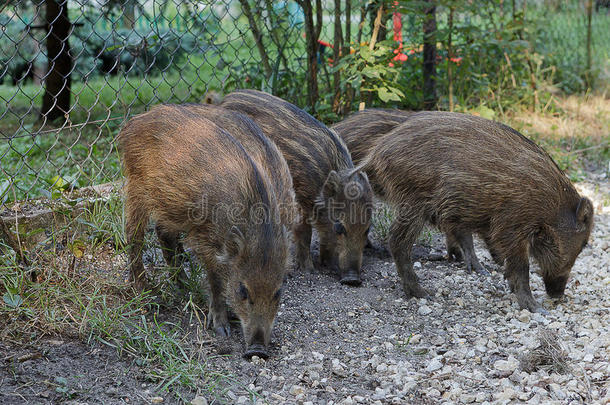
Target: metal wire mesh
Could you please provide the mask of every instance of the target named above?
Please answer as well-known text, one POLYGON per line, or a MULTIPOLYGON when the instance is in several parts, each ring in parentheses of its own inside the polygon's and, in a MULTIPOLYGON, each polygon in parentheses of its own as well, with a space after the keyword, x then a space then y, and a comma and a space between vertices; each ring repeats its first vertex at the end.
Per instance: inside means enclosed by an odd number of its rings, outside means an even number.
MULTIPOLYGON (((272 92, 304 107, 307 88, 307 56, 302 1, 238 0, 208 1, 186 0, 6 0, 0 12, 0 209, 12 201, 44 196, 75 186, 85 186, 120 178, 120 166, 114 139, 125 120, 154 104, 172 102, 200 102, 213 91, 225 92, 235 88, 256 88, 272 92)), ((533 37, 536 47, 550 46, 547 36, 578 32, 579 36, 555 39, 554 44, 565 42, 576 49, 568 56, 576 59, 579 66, 585 66, 586 17, 582 3, 574 1, 562 24, 578 24, 576 29, 564 30, 560 24, 533 37)), ((319 62, 324 73, 318 76, 321 88, 331 89, 332 65, 325 61, 333 56, 326 50, 333 39, 335 1, 326 0, 318 3, 323 7, 319 62)), ((384 2, 378 1, 352 1, 353 19, 351 37, 344 42, 354 47, 370 35, 375 7, 384 2)), ((406 47, 417 50, 421 42, 421 28, 411 15, 403 15, 406 47)), ((606 24, 595 20, 593 26, 594 44, 610 42, 606 24)), ((447 8, 439 8, 439 28, 447 19, 447 8)), ((455 16, 458 23, 472 18, 466 12, 455 16)), ((543 12, 549 6, 545 0, 533 3, 543 12)), ((561 52, 554 63, 568 63, 561 52)), ((339 7, 344 11, 347 2, 340 1, 339 7)), ((465 41, 461 46, 478 46, 465 41)), ((603 3, 599 15, 606 15, 603 3)), ((554 7, 562 7, 563 2, 555 2, 554 7)))
MULTIPOLYGON (((1 167, 0 194, 3 203, 15 199, 27 199, 72 185, 85 185, 117 178, 120 170, 113 139, 125 119, 155 103, 201 101, 210 89, 261 86, 253 79, 266 76, 265 69, 239 2, 162 1, 126 0, 101 2, 84 0, 12 1, 4 9, 0 18, 0 78, 2 107, 0 106, 1 167), (52 74, 59 74, 59 85, 49 90, 52 74), (69 100, 65 109, 61 99, 66 91, 69 100)), ((262 42, 266 48, 266 63, 281 63, 285 74, 300 69, 302 44, 298 7, 295 3, 281 5, 268 2, 269 10, 262 4, 253 4, 250 12, 268 35, 262 42), (283 51, 283 59, 276 62, 279 47, 294 50, 292 54, 283 51)))

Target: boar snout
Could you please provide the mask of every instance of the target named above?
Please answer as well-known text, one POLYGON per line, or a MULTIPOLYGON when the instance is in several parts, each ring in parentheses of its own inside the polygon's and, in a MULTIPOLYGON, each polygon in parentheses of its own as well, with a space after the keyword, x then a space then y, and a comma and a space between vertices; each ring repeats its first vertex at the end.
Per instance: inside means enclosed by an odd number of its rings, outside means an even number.
POLYGON ((545 277, 544 280, 545 288, 548 295, 552 298, 561 298, 564 294, 565 289, 568 281, 568 276, 561 276, 559 277, 545 277))
POLYGON ((345 270, 341 270, 341 276, 340 283, 345 285, 354 286, 360 286, 362 283, 360 275, 360 265, 359 261, 354 263, 350 263, 345 270))
POLYGON ((254 334, 247 340, 248 344, 244 357, 248 359, 255 355, 266 360, 269 356, 266 348, 268 344, 265 338, 266 335, 264 330, 260 328, 257 328, 254 334))
POLYGON ((249 346, 243 356, 248 360, 252 358, 253 356, 257 356, 263 359, 268 359, 269 355, 265 347, 261 345, 258 344, 249 346))

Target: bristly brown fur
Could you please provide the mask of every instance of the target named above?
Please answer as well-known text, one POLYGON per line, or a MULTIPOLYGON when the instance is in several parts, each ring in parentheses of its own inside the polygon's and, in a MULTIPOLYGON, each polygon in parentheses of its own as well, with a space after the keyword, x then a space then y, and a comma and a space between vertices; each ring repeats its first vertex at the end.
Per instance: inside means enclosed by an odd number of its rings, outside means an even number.
POLYGON ((250 90, 240 90, 227 95, 221 103, 222 107, 238 111, 251 117, 267 136, 275 142, 288 162, 293 181, 297 201, 301 207, 302 221, 295 231, 295 238, 297 242, 297 261, 300 268, 311 269, 312 265, 309 251, 311 239, 311 224, 315 226, 320 236, 321 246, 320 262, 341 268, 343 282, 356 284, 360 282, 359 272, 366 231, 369 227, 372 194, 366 175, 354 169, 347 147, 337 134, 301 109, 279 98, 266 93, 250 90), (358 191, 347 199, 346 190, 358 191))
POLYGON ((419 112, 409 116, 408 120, 381 138, 361 167, 369 174, 372 183, 381 188, 386 199, 398 208, 399 215, 392 226, 390 245, 407 294, 424 295, 412 268, 411 247, 425 222, 436 224, 444 231, 454 234, 477 233, 484 236, 493 252, 506 264, 505 275, 521 306, 533 311, 541 309, 531 296, 529 285, 529 253, 539 262, 548 293, 554 297, 562 294, 574 261, 588 240, 593 220, 593 207, 589 200, 580 196, 569 180, 545 151, 510 127, 478 117, 448 112, 419 112))
POLYGON ((141 257, 145 230, 150 219, 156 221, 156 228, 168 264, 175 265, 175 254, 180 249, 181 235, 205 265, 211 291, 210 318, 219 333, 229 334, 226 301, 241 319, 247 346, 267 346, 278 305, 278 292, 284 280, 289 244, 287 231, 292 215, 280 213, 280 203, 294 208, 293 192, 282 189, 291 185, 288 167, 276 148, 262 134, 259 128, 246 117, 235 117, 228 111, 229 119, 221 119, 222 111, 216 107, 198 108, 191 106, 162 105, 131 119, 118 137, 127 177, 126 192, 126 231, 131 250, 131 272, 137 287, 145 288, 146 280, 141 257), (276 175, 271 179, 271 164, 276 175), (243 140, 248 149, 238 139, 243 140))
POLYGON ((351 157, 355 165, 359 165, 368 154, 372 150, 378 139, 385 135, 399 125, 405 122, 413 112, 394 109, 365 109, 349 116, 345 119, 331 126, 331 129, 335 131, 345 142, 351 154, 351 157))
MULTIPOLYGON (((415 112, 392 109, 365 109, 354 114, 331 127, 344 139, 350 150, 352 158, 358 166, 374 148, 378 141, 398 126, 404 124, 415 112)), ((464 260, 468 271, 475 271, 481 274, 489 274, 479 262, 474 249, 472 235, 468 233, 450 233, 446 233, 447 255, 448 260, 464 260)), ((379 196, 383 198, 383 188, 371 181, 371 185, 379 196)), ((496 261, 501 261, 492 250, 492 255, 496 261)), ((409 134, 402 132, 405 136, 409 134)))

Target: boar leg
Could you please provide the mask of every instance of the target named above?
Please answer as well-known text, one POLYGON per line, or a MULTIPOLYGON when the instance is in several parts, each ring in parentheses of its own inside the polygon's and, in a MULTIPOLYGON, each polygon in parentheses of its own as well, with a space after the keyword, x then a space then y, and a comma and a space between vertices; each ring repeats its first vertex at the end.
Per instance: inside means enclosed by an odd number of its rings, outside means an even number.
MULTIPOLYGON (((157 224, 155 230, 159 240, 162 249, 163 255, 167 265, 173 268, 181 268, 184 261, 184 255, 185 253, 182 244, 179 239, 178 235, 165 231, 161 226, 157 224)), ((175 274, 175 280, 183 284, 188 278, 183 268, 175 274)))
POLYGON ((144 238, 148 220, 148 216, 141 203, 139 204, 128 197, 125 207, 126 221, 126 240, 130 250, 130 280, 134 283, 134 287, 141 292, 147 288, 147 284, 145 270, 143 263, 142 257, 144 246, 144 238))
POLYGON ((206 270, 208 281, 210 288, 209 317, 208 315, 208 327, 213 326, 217 335, 222 336, 230 336, 230 326, 228 318, 228 310, 223 292, 224 292, 223 282, 216 270, 209 267, 206 270))
POLYGON ((401 215, 395 219, 390 228, 389 246, 396 265, 397 271, 402 281, 403 288, 407 296, 420 298, 427 297, 428 294, 419 284, 418 278, 413 269, 412 254, 412 246, 423 227, 422 215, 401 215))
POLYGON ((507 281, 511 291, 515 294, 521 309, 527 309, 532 312, 548 313, 533 297, 530 289, 529 280, 529 262, 527 254, 527 250, 524 246, 523 251, 518 254, 510 257, 506 260, 506 267, 504 277, 507 281))
POLYGON ((464 259, 468 272, 472 272, 473 270, 477 273, 483 275, 489 275, 489 273, 479 262, 474 249, 472 233, 465 231, 459 231, 455 230, 451 232, 453 236, 460 246, 463 253, 464 259))
POLYGON ((336 238, 324 232, 318 231, 320 242, 320 254, 319 258, 321 266, 325 266, 334 269, 338 269, 338 261, 336 249, 336 238))
POLYGON ((300 223, 295 228, 296 249, 297 265, 301 271, 313 271, 313 265, 310 252, 312 229, 311 225, 307 221, 306 219, 302 219, 300 223))
POLYGON ((483 239, 485 244, 486 244, 487 248, 491 255, 495 263, 500 266, 504 264, 503 261, 500 256, 496 249, 494 248, 488 235, 483 235, 483 239))
POLYGON ((451 232, 446 232, 446 236, 447 259, 450 261, 462 261, 463 259, 462 251, 458 242, 455 235, 451 232))

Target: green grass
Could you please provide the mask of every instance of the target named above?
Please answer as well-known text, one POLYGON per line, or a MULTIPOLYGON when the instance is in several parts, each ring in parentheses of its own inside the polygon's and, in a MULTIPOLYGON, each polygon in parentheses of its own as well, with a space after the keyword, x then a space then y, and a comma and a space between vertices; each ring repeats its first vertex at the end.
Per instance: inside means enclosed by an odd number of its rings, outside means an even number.
POLYGON ((58 335, 82 339, 90 343, 97 341, 116 349, 119 355, 136 363, 147 378, 156 384, 156 391, 181 397, 181 393, 204 392, 221 400, 226 384, 242 385, 228 373, 212 369, 202 347, 212 343, 206 331, 204 307, 207 299, 201 292, 202 268, 191 263, 191 274, 184 290, 179 290, 170 283, 166 268, 151 272, 154 286, 151 292, 137 294, 125 280, 127 263, 123 238, 122 200, 118 194, 113 194, 107 200, 96 203, 65 227, 53 231, 51 236, 37 248, 30 249, 28 256, 31 265, 26 270, 15 261, 15 254, 0 241, 0 338, 27 343, 48 336, 58 335), (33 282, 30 271, 36 272, 37 279, 33 282))

